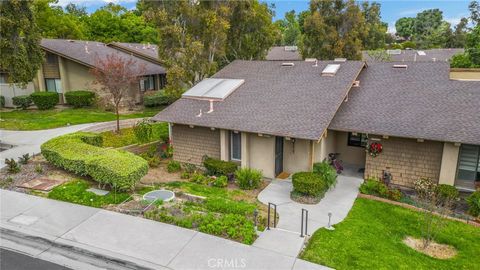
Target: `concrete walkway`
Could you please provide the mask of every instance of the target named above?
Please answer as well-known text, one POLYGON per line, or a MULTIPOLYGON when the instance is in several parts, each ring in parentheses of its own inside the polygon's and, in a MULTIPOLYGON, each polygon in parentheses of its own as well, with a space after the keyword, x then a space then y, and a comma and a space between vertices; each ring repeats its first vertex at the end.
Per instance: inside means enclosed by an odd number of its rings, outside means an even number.
POLYGON ((265 204, 269 202, 277 204, 277 208, 280 218, 276 228, 261 235, 253 245, 292 256, 296 256, 302 248, 304 238, 300 238, 301 224, 301 214, 302 208, 308 210, 308 233, 311 234, 320 228, 328 226, 328 213, 332 212, 331 225, 341 222, 345 218, 353 205, 358 193, 358 189, 363 180, 361 178, 339 175, 336 186, 325 194, 325 196, 318 204, 312 205, 302 204, 295 202, 290 199, 290 193, 293 188, 291 180, 274 180, 259 194, 258 199, 265 204))
MULTIPOLYGON (((298 269, 328 269, 328 268, 298 259, 294 256, 290 256, 262 248, 243 244, 198 232, 158 222, 99 209, 82 206, 43 198, 10 191, 0 190, 0 227, 4 230, 12 230, 51 241, 59 244, 93 252, 97 254, 135 263, 140 266, 152 269, 230 269, 234 268, 251 269, 293 270, 298 269)), ((48 251, 43 251, 33 255, 47 260, 48 251)), ((1 241, 1 245, 8 245, 9 241, 1 241)))
MULTIPOLYGON (((111 121, 107 122, 102 122, 83 124, 51 129, 42 130, 26 131, 4 130, 0 130, 0 142, 16 146, 0 153, 0 169, 5 165, 4 160, 7 158, 12 158, 17 159, 26 153, 33 154, 39 153, 41 144, 55 137, 62 135, 79 131, 98 132, 109 130, 114 130, 116 127, 116 121, 111 121)), ((140 121, 144 118, 137 118, 133 119, 120 120, 120 124, 121 128, 125 128, 133 126, 138 121, 140 121)))

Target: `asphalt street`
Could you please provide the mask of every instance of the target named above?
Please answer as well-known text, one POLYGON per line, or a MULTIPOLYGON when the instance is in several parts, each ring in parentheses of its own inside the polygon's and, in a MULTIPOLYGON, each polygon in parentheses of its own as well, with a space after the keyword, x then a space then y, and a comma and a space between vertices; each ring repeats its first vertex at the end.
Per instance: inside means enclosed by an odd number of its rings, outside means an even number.
POLYGON ((12 251, 4 249, 0 249, 0 269, 3 270, 69 270, 71 269, 46 261, 42 260, 19 253, 12 251))

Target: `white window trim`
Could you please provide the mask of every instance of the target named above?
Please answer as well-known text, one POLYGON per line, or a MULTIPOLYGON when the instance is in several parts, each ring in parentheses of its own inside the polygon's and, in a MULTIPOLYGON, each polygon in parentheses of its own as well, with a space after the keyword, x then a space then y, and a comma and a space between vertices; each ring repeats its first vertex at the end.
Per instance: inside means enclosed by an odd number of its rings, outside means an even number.
POLYGON ((233 157, 233 135, 234 133, 239 135, 240 137, 241 138, 241 134, 242 133, 238 132, 231 131, 230 134, 230 159, 233 161, 237 161, 241 162, 241 139, 240 140, 240 159, 237 159, 233 157))

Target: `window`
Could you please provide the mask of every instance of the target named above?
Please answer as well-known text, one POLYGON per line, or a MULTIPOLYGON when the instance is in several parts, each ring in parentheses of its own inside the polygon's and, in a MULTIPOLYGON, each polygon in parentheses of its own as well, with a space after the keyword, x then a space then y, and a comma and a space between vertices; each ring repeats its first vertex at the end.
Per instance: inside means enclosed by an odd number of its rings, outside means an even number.
POLYGON ((231 160, 240 161, 241 159, 241 134, 240 132, 234 133, 236 132, 231 132, 230 142, 230 146, 231 160))
POLYGON ((155 76, 153 75, 143 77, 140 81, 140 87, 141 91, 155 90, 155 76))
POLYGON ((461 145, 460 150, 458 161, 457 180, 455 185, 467 188, 474 188, 474 181, 480 180, 480 146, 472 145, 461 145))
POLYGON ((349 134, 348 132, 348 146, 362 147, 366 147, 368 140, 368 138, 366 134, 359 133, 355 135, 354 134, 350 132, 349 134))
POLYGON ((8 78, 6 73, 0 73, 0 84, 7 84, 8 82, 8 78))
POLYGON ((62 93, 61 80, 59 79, 45 79, 46 90, 49 92, 53 92, 62 93))

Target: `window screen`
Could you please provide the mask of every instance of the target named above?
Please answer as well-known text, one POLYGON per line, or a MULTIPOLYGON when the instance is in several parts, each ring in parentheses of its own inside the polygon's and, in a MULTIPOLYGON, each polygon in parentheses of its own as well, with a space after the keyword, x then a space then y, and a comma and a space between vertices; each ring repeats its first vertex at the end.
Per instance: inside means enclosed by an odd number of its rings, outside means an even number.
POLYGON ((480 146, 470 145, 462 145, 460 149, 459 157, 458 166, 457 178, 461 180, 470 180, 474 181, 476 180, 480 180, 480 146))

